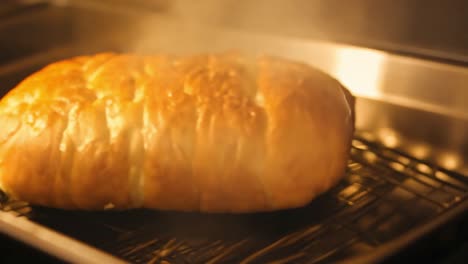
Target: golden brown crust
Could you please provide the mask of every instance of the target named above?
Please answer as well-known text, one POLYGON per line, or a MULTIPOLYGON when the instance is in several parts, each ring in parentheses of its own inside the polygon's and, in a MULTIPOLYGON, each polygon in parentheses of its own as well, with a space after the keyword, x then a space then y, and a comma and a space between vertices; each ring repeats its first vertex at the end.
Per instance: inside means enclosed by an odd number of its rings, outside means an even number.
POLYGON ((0 101, 0 187, 12 196, 41 205, 73 209, 99 210, 110 204, 119 209, 142 207, 160 209, 213 212, 245 212, 274 210, 302 206, 332 186, 343 176, 354 129, 354 97, 333 78, 304 64, 273 57, 250 58, 233 54, 222 54, 179 57, 166 55, 156 56, 143 56, 107 53, 93 56, 84 56, 54 63, 27 78, 0 101))

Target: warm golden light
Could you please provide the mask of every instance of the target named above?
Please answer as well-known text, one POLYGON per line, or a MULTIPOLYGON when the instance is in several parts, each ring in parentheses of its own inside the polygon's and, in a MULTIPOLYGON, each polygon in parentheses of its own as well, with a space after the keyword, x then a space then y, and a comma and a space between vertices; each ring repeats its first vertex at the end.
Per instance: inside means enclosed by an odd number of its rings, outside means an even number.
POLYGON ((401 172, 405 170, 405 166, 404 165, 397 162, 391 162, 390 165, 394 170, 401 172))
POLYGON ((421 163, 417 165, 416 164, 416 169, 423 173, 428 174, 430 174, 432 170, 428 165, 421 163))
POLYGON ((408 165, 411 161, 411 160, 403 156, 399 156, 398 158, 397 156, 397 160, 402 164, 408 165))
POLYGON ((341 49, 337 54, 336 71, 335 69, 336 76, 340 81, 356 95, 374 97, 378 96, 380 93, 379 89, 380 85, 383 59, 384 55, 374 51, 363 50, 341 49))
POLYGON ((430 152, 430 147, 424 144, 418 144, 413 146, 409 149, 411 155, 412 154, 415 157, 419 159, 424 159, 428 157, 430 152))
POLYGON ((399 145, 400 141, 398 134, 393 130, 389 128, 383 128, 378 132, 381 142, 386 146, 392 148, 396 147, 399 145))
POLYGON ((372 152, 365 152, 363 155, 364 158, 370 163, 374 163, 378 158, 376 154, 372 152))
POLYGON ((439 160, 440 164, 445 168, 451 170, 458 168, 461 162, 460 159, 460 157, 452 153, 445 153, 441 155, 440 154, 439 160))
POLYGON ((368 149, 367 145, 366 145, 362 142, 358 140, 355 139, 353 140, 352 141, 353 148, 354 147, 358 149, 364 150, 368 149))

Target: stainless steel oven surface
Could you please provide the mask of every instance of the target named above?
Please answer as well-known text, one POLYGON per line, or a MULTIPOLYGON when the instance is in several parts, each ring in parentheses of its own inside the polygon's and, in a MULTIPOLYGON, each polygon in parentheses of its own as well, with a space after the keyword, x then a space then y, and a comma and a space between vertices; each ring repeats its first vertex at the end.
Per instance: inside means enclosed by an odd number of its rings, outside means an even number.
POLYGON ((403 51, 348 43, 326 39, 309 38, 271 32, 245 31, 244 25, 227 27, 212 23, 194 22, 194 17, 181 16, 180 1, 153 1, 137 1, 128 7, 128 1, 12 1, 0 7, 0 90, 2 96, 28 75, 49 63, 72 56, 103 51, 149 53, 165 52, 184 53, 235 50, 247 53, 268 53, 301 61, 314 65, 340 80, 357 96, 356 115, 356 131, 345 178, 335 187, 303 208, 275 212, 236 215, 189 213, 143 210, 120 212, 91 212, 67 211, 30 205, 22 201, 13 201, 0 191, 0 232, 63 261, 81 263, 325 263, 335 262, 368 263, 399 262, 411 248, 424 251, 418 257, 418 261, 431 261, 430 251, 466 248, 468 197, 468 69, 462 49, 447 43, 455 52, 432 51, 424 54, 412 53, 423 49, 413 47, 403 51))

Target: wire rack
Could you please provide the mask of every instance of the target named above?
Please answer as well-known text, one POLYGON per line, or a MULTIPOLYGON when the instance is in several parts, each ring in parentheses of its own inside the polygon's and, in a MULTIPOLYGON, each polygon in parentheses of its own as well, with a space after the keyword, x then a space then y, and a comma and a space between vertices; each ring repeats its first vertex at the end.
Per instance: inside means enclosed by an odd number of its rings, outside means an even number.
POLYGON ((20 201, 11 201, 4 195, 0 195, 0 207, 5 211, 12 211, 20 217, 26 217, 33 221, 56 230, 133 263, 317 263, 340 260, 366 252, 400 236, 411 228, 428 222, 467 200, 468 188, 468 177, 436 167, 407 155, 356 136, 354 140, 346 176, 339 184, 304 208, 268 213, 235 215, 165 212, 145 210, 134 210, 126 212, 73 212, 32 206, 20 201))

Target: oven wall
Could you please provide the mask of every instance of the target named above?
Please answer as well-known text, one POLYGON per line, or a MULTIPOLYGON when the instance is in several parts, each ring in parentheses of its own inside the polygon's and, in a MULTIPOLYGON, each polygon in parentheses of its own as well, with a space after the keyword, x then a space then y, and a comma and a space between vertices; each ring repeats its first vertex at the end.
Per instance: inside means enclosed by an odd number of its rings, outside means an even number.
POLYGON ((260 0, 252 1, 226 0, 222 1, 214 0, 189 1, 185 0, 172 0, 167 6, 172 13, 186 20, 208 22, 214 24, 222 24, 249 30, 291 35, 299 37, 314 38, 336 41, 382 49, 393 50, 466 61, 468 56, 468 1, 462 0, 443 1, 439 0, 356 0, 349 1, 337 0, 260 0))

